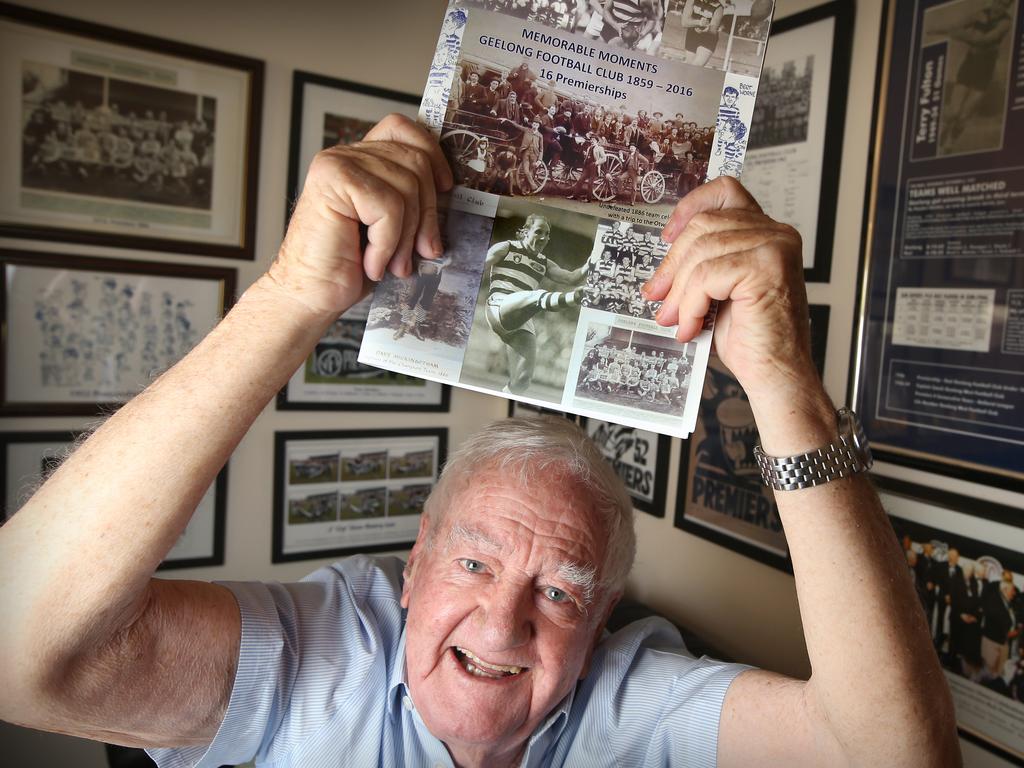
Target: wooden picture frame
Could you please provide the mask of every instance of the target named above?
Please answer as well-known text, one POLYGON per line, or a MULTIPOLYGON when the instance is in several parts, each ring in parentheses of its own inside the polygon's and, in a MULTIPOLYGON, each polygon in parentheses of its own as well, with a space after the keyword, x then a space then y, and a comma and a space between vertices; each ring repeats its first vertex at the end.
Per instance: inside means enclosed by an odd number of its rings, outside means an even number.
POLYGON ((5 167, 21 169, 0 179, 0 235, 6 236, 253 260, 264 65, 258 60, 0 2, 0 73, 0 103, 6 104, 0 124, 0 151, 5 167))

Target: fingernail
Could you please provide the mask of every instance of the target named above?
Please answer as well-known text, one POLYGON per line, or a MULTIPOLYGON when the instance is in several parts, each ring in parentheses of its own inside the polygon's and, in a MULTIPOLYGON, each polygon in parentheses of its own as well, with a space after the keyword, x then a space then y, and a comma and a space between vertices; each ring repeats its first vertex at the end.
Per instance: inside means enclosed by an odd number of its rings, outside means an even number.
POLYGON ((672 240, 677 233, 678 223, 675 218, 670 218, 665 227, 662 234, 662 239, 667 242, 672 240))
POLYGON ((649 297, 648 296, 650 290, 650 286, 649 282, 645 282, 640 289, 641 294, 645 299, 649 297))

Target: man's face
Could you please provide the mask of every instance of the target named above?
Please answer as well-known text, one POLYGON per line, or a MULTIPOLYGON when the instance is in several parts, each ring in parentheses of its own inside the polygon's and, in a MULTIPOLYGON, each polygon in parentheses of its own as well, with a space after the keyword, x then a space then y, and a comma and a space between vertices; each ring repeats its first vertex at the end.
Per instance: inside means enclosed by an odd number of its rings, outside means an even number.
POLYGON ((735 105, 737 98, 737 94, 733 92, 727 92, 724 96, 724 101, 725 105, 731 107, 735 105))
POLYGON ((535 220, 530 226, 526 234, 522 239, 524 245, 536 252, 540 252, 547 244, 550 238, 550 232, 548 224, 544 221, 540 220, 535 220))
POLYGON ((479 76, 475 73, 471 73, 469 77, 469 81, 471 85, 477 85, 479 80, 479 76))
POLYGON ((948 563, 950 566, 954 566, 958 564, 959 558, 959 552, 955 549, 950 549, 948 552, 948 563))
POLYGON ((606 544, 592 518, 591 504, 579 488, 559 477, 524 486, 493 470, 483 472, 452 498, 429 547, 423 546, 423 529, 412 554, 401 604, 408 609, 407 668, 411 696, 429 730, 453 749, 468 748, 494 753, 517 753, 534 730, 585 673, 609 603, 599 595, 588 605, 585 588, 573 582, 572 573, 591 568, 598 578, 606 544))

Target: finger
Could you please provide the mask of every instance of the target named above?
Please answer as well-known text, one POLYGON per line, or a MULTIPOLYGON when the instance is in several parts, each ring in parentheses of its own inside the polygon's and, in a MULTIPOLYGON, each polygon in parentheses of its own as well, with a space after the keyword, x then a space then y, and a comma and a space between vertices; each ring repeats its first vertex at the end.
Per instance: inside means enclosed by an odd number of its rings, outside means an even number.
POLYGON ((717 179, 699 186, 682 198, 675 207, 662 233, 662 239, 671 243, 694 216, 699 213, 733 208, 762 213, 762 210, 755 200, 737 180, 728 176, 722 176, 717 179))
POLYGON ((366 242, 363 252, 363 270, 371 280, 378 281, 383 277, 386 268, 402 241, 407 201, 402 193, 376 173, 369 173, 359 164, 353 163, 345 168, 344 178, 339 179, 339 193, 343 200, 338 209, 331 208, 340 218, 351 220, 352 216, 366 227, 366 242))
POLYGON ((443 253, 444 248, 439 226, 437 191, 433 182, 429 157, 422 150, 408 145, 391 142, 374 142, 360 145, 360 149, 405 168, 415 176, 418 194, 418 217, 410 218, 408 223, 417 225, 415 232, 415 251, 424 258, 431 259, 440 257, 443 253))
POLYGON ((773 238, 786 227, 763 215, 747 211, 730 210, 699 214, 692 218, 682 235, 678 237, 655 272, 641 290, 646 299, 656 301, 665 299, 673 285, 686 280, 694 265, 702 260, 738 250, 747 250, 773 238))
POLYGON ((700 332, 713 301, 724 301, 730 298, 741 282, 750 274, 750 253, 735 253, 710 261, 702 262, 694 271, 690 281, 683 288, 677 303, 670 311, 676 314, 675 319, 678 323, 676 338, 680 341, 690 341, 700 332))
POLYGON ((436 139, 425 128, 406 117, 397 113, 388 115, 383 119, 366 134, 365 141, 369 142, 383 140, 412 145, 425 153, 430 163, 436 188, 442 191, 450 190, 454 184, 453 175, 436 139))

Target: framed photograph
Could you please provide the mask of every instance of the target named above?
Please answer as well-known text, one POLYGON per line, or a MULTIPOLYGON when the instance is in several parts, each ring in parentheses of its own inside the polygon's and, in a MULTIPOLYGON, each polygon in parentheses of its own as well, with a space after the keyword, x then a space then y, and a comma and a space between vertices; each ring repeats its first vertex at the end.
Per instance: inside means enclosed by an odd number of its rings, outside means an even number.
MULTIPOLYGON (((0 487, 3 491, 3 507, 0 523, 9 520, 29 497, 60 464, 82 436, 80 432, 22 432, 0 433, 0 487)), ((183 533, 159 568, 161 570, 207 566, 224 564, 224 553, 227 483, 227 467, 225 466, 204 496, 183 533)))
MULTIPOLYGON (((411 376, 393 373, 359 363, 357 357, 365 330, 370 302, 368 298, 339 317, 318 343, 316 348, 277 397, 277 408, 283 410, 378 410, 449 411, 450 387, 411 376)), ((372 126, 387 114, 397 111, 415 119, 419 100, 417 96, 376 88, 296 70, 294 74, 288 180, 287 219, 304 183, 306 171, 316 153, 328 147, 359 141, 372 126)))
POLYGON ((1021 202, 1024 195, 1024 116, 1019 93, 1019 67, 1024 29, 1024 1, 1015 0, 981 4, 964 0, 889 2, 885 13, 871 171, 849 401, 860 416, 877 459, 1024 493, 1024 221, 1021 202))
POLYGON ((275 435, 275 449, 272 562, 281 562, 406 549, 416 540, 423 505, 436 482, 447 453, 447 428, 393 430, 280 432, 275 435))
POLYGON ((92 415, 117 407, 145 388, 155 376, 178 361, 217 324, 234 296, 236 273, 233 269, 0 250, 0 317, 3 323, 2 353, 0 357, 0 415, 92 415))
MULTIPOLYGON (((690 439, 683 441, 674 525, 679 528, 772 566, 791 573, 792 565, 773 490, 763 484, 753 453, 759 439, 753 413, 745 393, 737 380, 716 355, 711 354, 696 429, 690 439)), ((811 305, 810 314, 812 355, 819 374, 824 370, 830 308, 825 305, 811 305)))
POLYGON ((345 145, 360 141, 371 128, 387 114, 397 112, 416 120, 420 96, 297 70, 293 74, 291 124, 286 210, 286 220, 290 218, 291 210, 301 191, 306 172, 315 155, 322 150, 340 144, 345 145))
POLYGON ((665 509, 671 438, 657 433, 587 417, 580 417, 581 426, 600 448, 605 457, 613 466, 627 487, 635 508, 660 519, 665 516, 665 509))
POLYGON ((0 156, 6 172, 0 180, 0 235, 253 260, 263 79, 263 62, 7 4, 0 3, 0 115, 0 156))
POLYGON ((1024 532, 1017 523, 1020 511, 1003 505, 953 494, 875 475, 880 495, 907 558, 908 578, 913 581, 953 696, 960 735, 1019 766, 1024 763, 1024 532))
POLYGON ((829 282, 830 275, 854 16, 853 0, 835 0, 777 21, 772 26, 753 113, 742 178, 744 183, 769 215, 792 225, 800 232, 804 245, 805 279, 810 282, 829 282))

